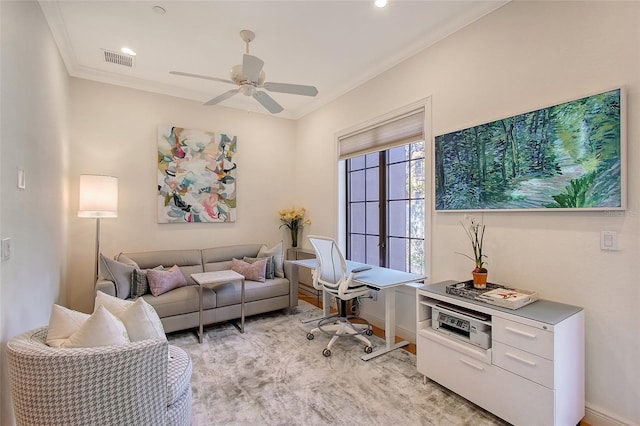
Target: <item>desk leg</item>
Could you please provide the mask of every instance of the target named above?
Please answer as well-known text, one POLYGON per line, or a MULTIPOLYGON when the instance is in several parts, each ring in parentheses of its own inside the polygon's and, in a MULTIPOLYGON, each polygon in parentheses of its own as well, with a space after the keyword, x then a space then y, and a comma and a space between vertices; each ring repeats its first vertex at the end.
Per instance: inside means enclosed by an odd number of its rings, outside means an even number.
POLYGON ((382 355, 391 351, 408 345, 409 341, 403 341, 395 343, 396 311, 396 294, 395 287, 390 287, 385 290, 385 347, 381 349, 376 350, 372 353, 363 355, 360 359, 367 361, 376 357, 382 355))
POLYGON ((198 284, 199 288, 199 331, 198 333, 199 343, 203 343, 203 288, 202 284, 198 284))
POLYGON ((316 322, 324 318, 326 318, 332 316, 338 316, 338 314, 334 314, 332 315, 330 311, 330 301, 331 299, 330 294, 323 290, 322 292, 323 298, 323 315, 319 317, 316 317, 308 319, 301 320, 302 323, 305 323, 316 322))
POLYGON ((244 277, 241 281, 241 312, 240 325, 237 324, 237 321, 232 321, 233 326, 241 333, 244 333, 245 315, 245 281, 244 277))
POLYGON ((244 334, 245 316, 245 280, 243 277, 241 287, 241 325, 240 332, 244 334))

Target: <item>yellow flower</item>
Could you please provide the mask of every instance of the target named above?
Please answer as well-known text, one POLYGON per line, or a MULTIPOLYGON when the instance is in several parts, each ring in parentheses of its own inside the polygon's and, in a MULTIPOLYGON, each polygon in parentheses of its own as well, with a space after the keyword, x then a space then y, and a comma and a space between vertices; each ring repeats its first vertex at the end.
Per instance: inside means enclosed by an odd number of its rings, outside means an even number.
POLYGON ((285 226, 290 229, 299 229, 306 225, 310 225, 312 220, 308 219, 304 220, 304 217, 306 213, 306 208, 301 208, 297 209, 293 207, 289 209, 280 209, 278 213, 282 222, 281 227, 285 226))

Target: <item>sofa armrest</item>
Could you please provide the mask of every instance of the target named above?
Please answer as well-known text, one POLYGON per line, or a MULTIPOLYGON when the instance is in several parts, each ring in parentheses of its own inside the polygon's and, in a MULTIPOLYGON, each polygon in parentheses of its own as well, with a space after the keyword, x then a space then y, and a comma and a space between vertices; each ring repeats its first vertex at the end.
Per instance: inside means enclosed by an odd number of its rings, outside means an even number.
POLYGON ((298 277, 297 268, 295 268, 293 262, 288 260, 283 261, 284 276, 289 280, 290 288, 289 294, 290 298, 289 306, 292 307, 298 306, 298 277))
POLYGON ((115 283, 112 281, 103 278, 99 278, 96 282, 95 288, 95 292, 101 291, 106 294, 116 297, 116 290, 115 283))

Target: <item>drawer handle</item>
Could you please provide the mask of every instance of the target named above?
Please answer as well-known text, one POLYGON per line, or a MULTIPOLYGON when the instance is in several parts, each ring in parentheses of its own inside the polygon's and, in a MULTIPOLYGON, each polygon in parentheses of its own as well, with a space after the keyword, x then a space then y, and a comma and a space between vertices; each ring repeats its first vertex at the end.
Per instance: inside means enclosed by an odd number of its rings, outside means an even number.
POLYGON ((460 359, 461 362, 479 371, 484 371, 484 368, 468 361, 464 359, 460 359))
POLYGON ((507 326, 506 329, 508 331, 528 338, 535 339, 537 336, 534 334, 529 333, 513 328, 507 326))
POLYGON ((506 356, 512 359, 528 365, 531 366, 536 366, 536 363, 527 359, 522 358, 516 355, 506 352, 505 355, 506 356))

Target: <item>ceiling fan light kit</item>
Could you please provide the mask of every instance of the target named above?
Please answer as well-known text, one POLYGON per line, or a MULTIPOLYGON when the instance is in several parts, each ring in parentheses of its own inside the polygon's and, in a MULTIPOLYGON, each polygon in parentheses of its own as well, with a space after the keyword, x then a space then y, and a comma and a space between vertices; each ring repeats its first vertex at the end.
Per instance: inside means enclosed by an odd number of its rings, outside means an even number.
POLYGON ((264 63, 260 58, 249 54, 249 43, 255 39, 255 33, 249 30, 242 30, 239 35, 246 44, 246 52, 243 56, 242 64, 234 65, 230 71, 230 80, 202 75, 176 71, 170 71, 171 74, 182 76, 204 79, 226 83, 235 84, 239 88, 228 91, 209 100, 203 105, 215 105, 239 93, 252 97, 257 101, 268 111, 273 114, 283 111, 283 107, 274 100, 270 95, 263 91, 257 89, 264 89, 273 92, 284 93, 307 96, 316 96, 318 92, 317 88, 312 86, 284 83, 266 82, 263 69, 264 63))

